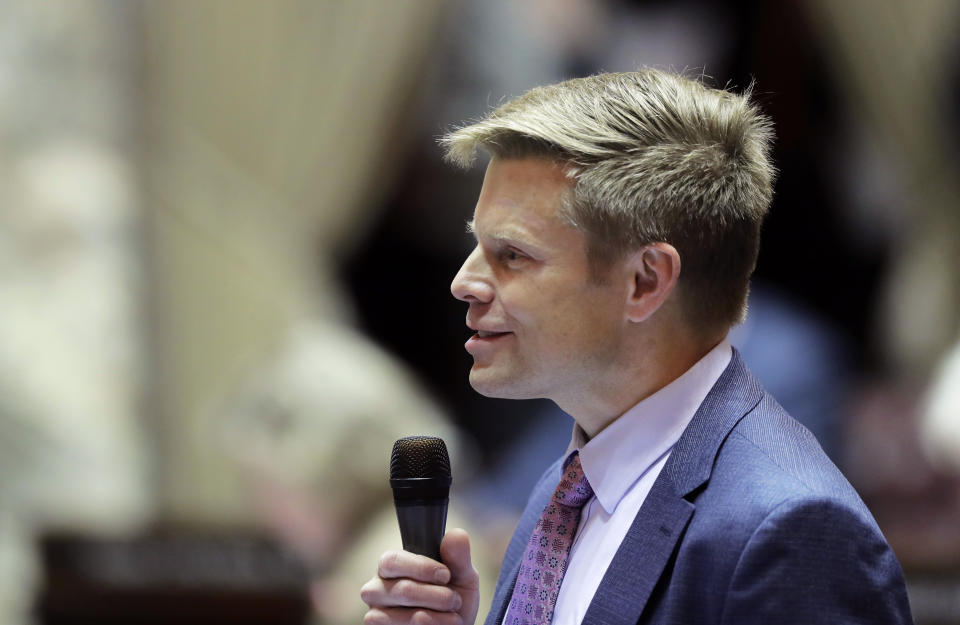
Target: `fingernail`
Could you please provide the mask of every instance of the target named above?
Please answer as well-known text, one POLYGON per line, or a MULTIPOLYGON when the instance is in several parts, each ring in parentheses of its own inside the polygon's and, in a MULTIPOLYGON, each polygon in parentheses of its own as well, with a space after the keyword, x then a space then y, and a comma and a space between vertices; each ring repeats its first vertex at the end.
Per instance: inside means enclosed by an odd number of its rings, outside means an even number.
POLYGON ((438 569, 435 574, 435 579, 436 583, 445 584, 449 582, 450 578, 450 573, 448 569, 438 569))
POLYGON ((462 606, 462 599, 459 593, 454 593, 453 598, 453 605, 452 609, 455 611, 459 610, 462 606))

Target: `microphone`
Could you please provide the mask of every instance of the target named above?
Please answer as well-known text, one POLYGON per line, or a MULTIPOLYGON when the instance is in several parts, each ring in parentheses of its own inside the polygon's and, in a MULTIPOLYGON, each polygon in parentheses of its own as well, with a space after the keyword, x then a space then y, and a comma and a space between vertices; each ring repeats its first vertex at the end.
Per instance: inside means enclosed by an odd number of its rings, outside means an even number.
POLYGON ((452 480, 449 457, 444 441, 438 437, 415 436, 398 439, 393 446, 390 463, 390 481, 404 550, 429 557, 440 562, 440 543, 445 531, 449 491, 452 480))

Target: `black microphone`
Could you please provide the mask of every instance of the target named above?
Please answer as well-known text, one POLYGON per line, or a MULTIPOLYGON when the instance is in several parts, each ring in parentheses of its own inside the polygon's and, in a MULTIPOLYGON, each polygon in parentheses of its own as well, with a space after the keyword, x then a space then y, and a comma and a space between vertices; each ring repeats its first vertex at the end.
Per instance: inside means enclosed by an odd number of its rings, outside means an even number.
POLYGON ((398 439, 393 447, 390 463, 390 479, 404 550, 429 557, 440 562, 440 543, 444 534, 449 496, 449 490, 452 480, 449 457, 444 441, 438 437, 415 436, 398 439))

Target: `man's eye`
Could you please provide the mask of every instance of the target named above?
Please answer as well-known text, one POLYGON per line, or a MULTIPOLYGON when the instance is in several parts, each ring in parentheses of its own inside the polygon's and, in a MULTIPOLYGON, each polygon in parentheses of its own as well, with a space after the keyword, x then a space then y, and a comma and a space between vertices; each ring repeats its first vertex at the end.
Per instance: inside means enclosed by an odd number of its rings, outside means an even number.
POLYGON ((510 262, 522 259, 524 255, 511 248, 506 248, 501 254, 501 258, 506 261, 510 262))

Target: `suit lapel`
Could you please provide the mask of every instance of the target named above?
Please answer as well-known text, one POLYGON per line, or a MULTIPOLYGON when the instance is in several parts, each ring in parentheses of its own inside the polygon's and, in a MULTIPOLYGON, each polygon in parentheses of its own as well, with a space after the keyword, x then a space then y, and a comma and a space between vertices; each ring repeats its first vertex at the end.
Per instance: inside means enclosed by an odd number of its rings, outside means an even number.
POLYGON ((564 458, 559 458, 541 477, 533 491, 505 553, 490 611, 485 621, 485 625, 498 625, 502 622, 509 600, 512 595, 522 557, 537 521, 556 487, 560 474, 560 464, 564 458))
POLYGON ((658 478, 605 574, 583 620, 583 625, 635 625, 648 599, 689 520, 694 510, 693 504, 675 495, 669 481, 658 478), (638 559, 635 554, 644 554, 638 559))
POLYGON ((746 368, 735 348, 730 364, 710 391, 672 451, 667 463, 658 477, 600 583, 583 621, 583 625, 632 625, 637 623, 653 591, 695 510, 695 505, 688 496, 709 480, 713 464, 722 442, 736 423, 759 402, 763 390, 746 368))
POLYGON ((501 570, 501 575, 506 574, 506 579, 509 583, 498 584, 492 603, 490 612, 485 620, 484 625, 497 625, 501 624, 505 615, 507 604, 511 597, 515 586, 519 571, 520 560, 516 559, 508 569, 506 560, 501 570))

